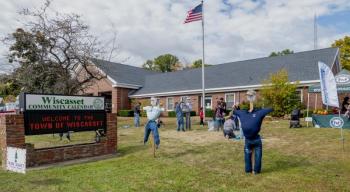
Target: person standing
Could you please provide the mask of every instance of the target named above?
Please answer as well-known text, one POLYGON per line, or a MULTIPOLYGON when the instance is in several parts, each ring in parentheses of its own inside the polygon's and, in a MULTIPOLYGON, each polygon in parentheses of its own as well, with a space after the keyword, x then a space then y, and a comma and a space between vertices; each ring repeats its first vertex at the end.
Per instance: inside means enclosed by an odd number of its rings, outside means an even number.
POLYGON ((186 124, 185 122, 186 128, 186 130, 191 130, 191 115, 192 105, 189 98, 188 99, 187 97, 186 102, 184 105, 184 109, 187 109, 182 111, 186 112, 185 113, 186 119, 186 124))
POLYGON ((220 131, 220 129, 223 129, 223 111, 222 106, 220 101, 217 101, 217 106, 215 110, 215 126, 216 124, 215 128, 218 130, 216 131, 220 131))
POLYGON ((140 111, 141 105, 141 103, 139 102, 135 105, 134 110, 134 125, 135 127, 139 127, 140 125, 140 117, 141 109, 140 111))
MULTIPOLYGON (((241 127, 239 118, 235 115, 232 116, 235 116, 234 120, 236 125, 236 129, 237 127, 240 131, 240 138, 243 138, 243 133, 241 127)), ((232 112, 237 111, 235 110, 240 110, 239 102, 236 102, 232 107, 232 112)))
POLYGON ((258 110, 254 109, 253 103, 251 100, 250 104, 250 108, 248 111, 244 110, 236 110, 232 112, 240 118, 241 125, 245 139, 244 153, 245 165, 245 173, 251 173, 258 174, 261 172, 262 152, 262 142, 259 133, 261 129, 261 125, 264 118, 267 114, 273 111, 271 108, 258 110), (252 166, 252 155, 254 155, 255 162, 254 163, 254 169, 252 166))
POLYGON ((220 98, 221 108, 223 116, 222 120, 222 124, 223 126, 225 122, 225 118, 224 117, 227 113, 227 105, 225 101, 224 102, 224 98, 220 98))
POLYGON ((204 125, 204 116, 203 107, 201 107, 200 110, 199 114, 200 118, 200 126, 203 127, 204 125))
POLYGON ((160 142, 159 133, 158 131, 157 120, 162 112, 164 111, 164 108, 159 107, 159 105, 157 101, 157 99, 152 97, 151 100, 151 106, 142 107, 144 108, 142 109, 146 111, 148 121, 145 126, 144 139, 144 146, 147 142, 151 132, 153 133, 154 140, 154 144, 155 144, 157 149, 159 148, 160 142))
POLYGON ((343 101, 342 104, 341 108, 341 112, 342 114, 346 113, 347 109, 349 105, 349 98, 350 97, 346 96, 343 101))
POLYGON ((175 104, 175 109, 177 121, 177 131, 185 131, 184 128, 184 121, 183 117, 184 119, 183 112, 181 106, 182 102, 178 103, 177 101, 175 104))

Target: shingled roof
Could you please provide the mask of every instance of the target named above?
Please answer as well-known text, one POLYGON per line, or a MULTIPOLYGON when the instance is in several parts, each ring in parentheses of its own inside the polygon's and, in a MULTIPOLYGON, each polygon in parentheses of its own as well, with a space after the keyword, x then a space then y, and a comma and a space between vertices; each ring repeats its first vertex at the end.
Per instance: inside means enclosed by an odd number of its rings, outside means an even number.
MULTIPOLYGON (((283 56, 270 57, 241 61, 210 66, 205 68, 205 85, 206 89, 232 88, 232 90, 236 88, 260 85, 263 80, 268 78, 271 73, 274 73, 283 68, 285 68, 288 72, 290 82, 299 81, 315 81, 319 80, 317 61, 322 61, 331 67, 337 58, 338 48, 327 48, 316 50, 296 53, 283 56)), ((134 97, 138 97, 155 94, 169 95, 176 92, 199 90, 202 88, 201 77, 201 68, 197 69, 193 69, 152 75, 146 75, 144 86, 130 96, 134 97)))
POLYGON ((92 62, 107 75, 118 85, 119 84, 129 85, 137 87, 142 87, 144 84, 146 75, 150 75, 157 74, 157 72, 146 70, 142 68, 113 62, 97 59, 92 59, 92 62))

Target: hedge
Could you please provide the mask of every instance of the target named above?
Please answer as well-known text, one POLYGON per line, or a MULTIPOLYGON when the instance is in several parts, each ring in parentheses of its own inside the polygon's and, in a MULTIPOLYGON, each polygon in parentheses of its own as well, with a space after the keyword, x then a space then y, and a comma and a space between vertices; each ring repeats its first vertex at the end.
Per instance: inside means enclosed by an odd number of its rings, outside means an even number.
MULTIPOLYGON (((176 112, 174 111, 168 111, 168 117, 176 117, 176 112)), ((196 116, 196 112, 195 111, 191 111, 190 114, 190 116, 196 116)))
POLYGON ((205 117, 213 117, 214 115, 214 111, 211 109, 206 109, 205 115, 207 116, 205 117))
POLYGON ((134 111, 132 110, 120 110, 118 114, 118 116, 125 117, 133 117, 134 115, 134 111))

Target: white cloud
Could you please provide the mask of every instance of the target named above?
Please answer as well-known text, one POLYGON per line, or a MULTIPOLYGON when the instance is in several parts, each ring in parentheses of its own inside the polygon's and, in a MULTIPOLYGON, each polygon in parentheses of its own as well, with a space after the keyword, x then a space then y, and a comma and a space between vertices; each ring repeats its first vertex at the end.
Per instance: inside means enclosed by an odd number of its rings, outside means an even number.
MULTIPOLYGON (((221 63, 266 56, 271 52, 288 48, 298 51, 309 50, 313 48, 313 18, 316 11, 320 15, 331 15, 337 12, 350 8, 350 0, 305 0, 301 1, 291 0, 258 0, 254 1, 244 0, 227 0, 225 5, 223 1, 213 0, 207 0, 205 6, 206 58, 207 63, 221 63)), ((125 58, 130 57, 127 63, 139 66, 147 59, 152 59, 160 54, 171 53, 188 62, 201 58, 201 22, 182 24, 189 9, 194 7, 200 1, 170 0, 106 0, 102 1, 94 0, 55 0, 52 9, 68 13, 73 12, 82 15, 85 22, 89 24, 93 33, 106 41, 112 38, 113 31, 117 31, 120 50, 119 62, 125 58)), ((42 1, 21 0, 15 1, 4 1, 0 1, 0 32, 1 36, 11 32, 20 25, 17 21, 19 17, 16 13, 19 9, 38 7, 42 1)), ((329 47, 334 40, 350 33, 339 33, 335 28, 319 26, 319 47, 329 47)), ((0 50, 3 56, 6 49, 2 46, 0 50)))

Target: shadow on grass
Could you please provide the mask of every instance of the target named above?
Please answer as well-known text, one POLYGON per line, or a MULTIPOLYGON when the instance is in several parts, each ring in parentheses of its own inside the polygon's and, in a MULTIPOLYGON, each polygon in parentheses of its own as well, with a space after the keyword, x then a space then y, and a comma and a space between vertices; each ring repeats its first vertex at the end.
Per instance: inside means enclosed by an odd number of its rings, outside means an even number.
POLYGON ((53 178, 52 179, 36 180, 29 181, 33 184, 36 185, 41 185, 45 186, 52 185, 59 185, 65 183, 66 183, 68 182, 61 179, 53 178))

